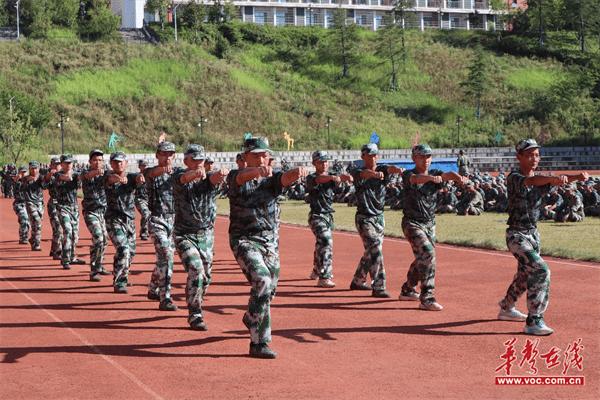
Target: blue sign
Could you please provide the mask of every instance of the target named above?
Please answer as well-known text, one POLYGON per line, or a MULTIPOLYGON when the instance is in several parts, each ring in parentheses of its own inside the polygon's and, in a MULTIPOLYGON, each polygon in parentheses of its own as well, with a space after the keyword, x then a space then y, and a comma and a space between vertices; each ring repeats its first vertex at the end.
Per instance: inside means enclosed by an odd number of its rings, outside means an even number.
POLYGON ((379 145, 380 139, 380 138, 375 131, 373 131, 370 137, 370 143, 373 143, 379 145))

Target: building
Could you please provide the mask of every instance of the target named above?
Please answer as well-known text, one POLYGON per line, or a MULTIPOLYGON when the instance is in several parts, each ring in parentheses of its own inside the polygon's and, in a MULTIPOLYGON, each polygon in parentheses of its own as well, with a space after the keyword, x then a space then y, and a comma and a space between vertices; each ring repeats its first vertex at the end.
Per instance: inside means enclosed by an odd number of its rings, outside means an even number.
MULTIPOLYGON (((396 0, 235 0, 231 2, 238 8, 238 16, 242 21, 265 25, 282 26, 321 26, 327 28, 332 24, 333 12, 338 8, 346 9, 347 19, 367 29, 376 30, 385 24, 384 16, 391 15, 396 0)), ((429 29, 472 29, 489 30, 500 29, 497 23, 497 15, 505 11, 491 9, 491 0, 413 0, 413 6, 402 23, 406 26, 422 30, 429 29)), ((118 15, 122 15, 122 28, 141 28, 144 21, 157 21, 157 15, 144 9, 145 0, 112 0, 112 9, 118 15)), ((506 0, 506 11, 525 7, 525 0, 506 0)), ((193 0, 174 0, 174 4, 184 5, 193 0)), ((214 4, 211 0, 195 0, 197 3, 214 4)))

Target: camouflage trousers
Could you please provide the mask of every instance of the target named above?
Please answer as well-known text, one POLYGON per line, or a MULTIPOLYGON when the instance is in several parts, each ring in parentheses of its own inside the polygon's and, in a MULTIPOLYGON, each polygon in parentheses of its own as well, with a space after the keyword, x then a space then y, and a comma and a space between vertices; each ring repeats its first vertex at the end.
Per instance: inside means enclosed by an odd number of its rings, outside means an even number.
POLYGON ((555 213, 554 218, 555 222, 579 222, 583 220, 585 216, 582 210, 574 210, 570 208, 566 208, 555 213))
POLYGON ((316 239, 313 261, 313 273, 317 274, 322 279, 329 279, 333 278, 333 240, 332 231, 334 227, 333 218, 333 214, 314 214, 310 213, 308 223, 316 239))
POLYGON ((262 343, 267 343, 271 341, 271 324, 270 305, 276 291, 280 270, 280 265, 278 243, 278 232, 266 231, 259 235, 235 237, 230 235, 230 247, 237 262, 247 280, 251 285, 250 296, 247 309, 242 320, 250 332, 251 342, 255 344, 262 343))
POLYGON ((63 265, 69 264, 76 258, 76 248, 79 237, 79 210, 77 206, 63 206, 59 205, 58 208, 60 221, 63 233, 63 237, 61 259, 63 265))
POLYGON ((103 261, 105 252, 108 242, 108 235, 104 215, 105 211, 104 207, 93 211, 84 211, 84 220, 92 238, 92 244, 90 247, 90 271, 92 275, 103 270, 103 261))
POLYGON ((385 223, 383 214, 376 216, 367 216, 356 213, 355 220, 355 225, 364 245, 364 253, 355 271, 353 280, 357 283, 362 283, 366 282, 367 274, 370 274, 372 281, 372 290, 377 291, 386 290, 386 278, 382 248, 383 244, 385 223))
POLYGON ((591 206, 585 207, 584 212, 586 216, 600 216, 600 205, 593 205, 595 206, 591 206))
POLYGON ((407 279, 401 288, 402 294, 414 293, 417 285, 420 281, 420 301, 423 303, 434 301, 435 277, 436 264, 435 245, 436 240, 435 233, 435 223, 421 223, 403 219, 402 224, 403 233, 410 244, 415 259, 410 266, 407 275, 407 279))
POLYGON ((173 214, 162 216, 151 216, 148 225, 154 244, 156 256, 156 263, 148 287, 148 291, 159 293, 161 301, 171 297, 171 282, 173 271, 173 263, 175 247, 173 240, 174 216, 173 214))
POLYGON ((174 235, 174 239, 175 245, 187 275, 186 290, 185 289, 189 316, 188 323, 198 318, 203 318, 201 309, 204 295, 211 281, 211 275, 213 255, 214 229, 206 229, 193 234, 174 235))
POLYGON ((62 248, 63 234, 61 225, 57 206, 54 200, 52 198, 48 201, 47 208, 48 214, 52 230, 52 234, 51 255, 61 255, 62 248))
POLYGON ((148 200, 143 199, 139 199, 135 198, 135 206, 139 213, 141 217, 140 226, 140 237, 147 237, 149 234, 149 221, 151 217, 151 213, 148 204, 148 200))
POLYGON ((130 267, 136 250, 135 231, 135 224, 133 219, 121 218, 106 219, 106 226, 109 237, 115 248, 115 253, 113 261, 113 283, 114 287, 126 287, 128 283, 128 276, 130 267))
POLYGON ((28 215, 24 201, 19 203, 13 203, 13 209, 18 218, 19 228, 19 241, 23 243, 27 243, 30 228, 30 224, 28 215))
POLYGON ((506 242, 509 250, 518 261, 518 268, 512 282, 509 286, 506 295, 499 305, 505 310, 507 310, 514 306, 520 296, 527 290, 527 305, 529 317, 542 317, 547 307, 549 299, 550 271, 548 266, 540 255, 541 246, 539 234, 537 229, 526 230, 524 231, 511 229, 507 229, 506 234, 506 242))
POLYGON ((26 208, 31 227, 31 236, 29 240, 32 248, 38 248, 41 244, 42 228, 42 222, 44 210, 44 206, 42 202, 36 203, 26 202, 26 208))

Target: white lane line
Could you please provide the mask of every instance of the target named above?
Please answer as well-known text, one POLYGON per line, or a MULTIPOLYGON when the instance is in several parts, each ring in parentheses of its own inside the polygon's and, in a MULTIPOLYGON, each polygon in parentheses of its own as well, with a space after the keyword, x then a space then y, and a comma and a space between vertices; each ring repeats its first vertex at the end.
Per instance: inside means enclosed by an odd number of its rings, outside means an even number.
MULTIPOLYGON (((491 255, 513 259, 515 258, 509 254, 503 254, 498 250, 491 250, 487 251, 464 247, 441 244, 436 244, 436 247, 461 252, 467 252, 479 254, 491 255)), ((600 270, 600 264, 591 264, 577 263, 546 258, 547 263, 556 264, 588 268, 600 270)), ((308 227, 294 225, 292 224, 282 223, 283 227, 291 229, 310 231, 308 227)), ((351 237, 358 238, 358 234, 356 233, 335 230, 333 234, 351 237)), ((385 236, 385 241, 390 241, 404 244, 405 245, 409 245, 404 239, 389 237, 385 236)), ((226 216, 219 216, 219 218, 228 219, 226 216)))
POLYGON ((66 325, 65 322, 60 319, 50 311, 46 309, 38 303, 26 293, 22 291, 11 282, 7 280, 0 274, 0 279, 7 283, 25 297, 34 305, 43 311, 55 321, 67 329, 82 343, 91 349, 120 372, 128 378, 153 398, 157 400, 164 400, 164 398, 155 392, 149 387, 141 381, 132 373, 124 367, 122 366, 110 357, 102 353, 100 349, 88 341, 74 329, 66 325))

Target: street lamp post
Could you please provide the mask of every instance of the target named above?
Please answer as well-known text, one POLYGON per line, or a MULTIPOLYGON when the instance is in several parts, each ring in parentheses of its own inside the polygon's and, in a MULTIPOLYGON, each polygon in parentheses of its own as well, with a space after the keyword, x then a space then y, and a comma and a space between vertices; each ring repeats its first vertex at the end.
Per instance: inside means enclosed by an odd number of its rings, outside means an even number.
POLYGON ((463 121, 462 117, 459 115, 458 114, 456 118, 457 134, 457 144, 460 145, 460 125, 463 121))
POLYGON ((327 147, 329 150, 330 146, 330 128, 332 120, 333 119, 329 116, 326 117, 327 136, 327 147))
POLYGON ((21 40, 20 39, 20 9, 19 11, 20 0, 17 0, 15 5, 16 11, 16 18, 17 36, 17 41, 21 40))
POLYGON ((62 112, 58 115, 60 115, 60 121, 57 125, 57 127, 59 127, 61 131, 61 154, 64 154, 64 124, 69 121, 69 118, 65 116, 66 115, 62 112))
POLYGON ((174 28, 175 42, 179 41, 178 40, 178 36, 177 17, 177 11, 176 11, 179 5, 179 4, 173 6, 174 20, 174 28))
POLYGON ((202 141, 203 137, 203 125, 208 122, 208 119, 201 115, 200 118, 200 120, 198 124, 199 129, 200 133, 200 141, 202 141))
POLYGON ((312 10, 312 4, 309 4, 307 8, 308 9, 309 19, 309 26, 311 26, 313 25, 312 10))

